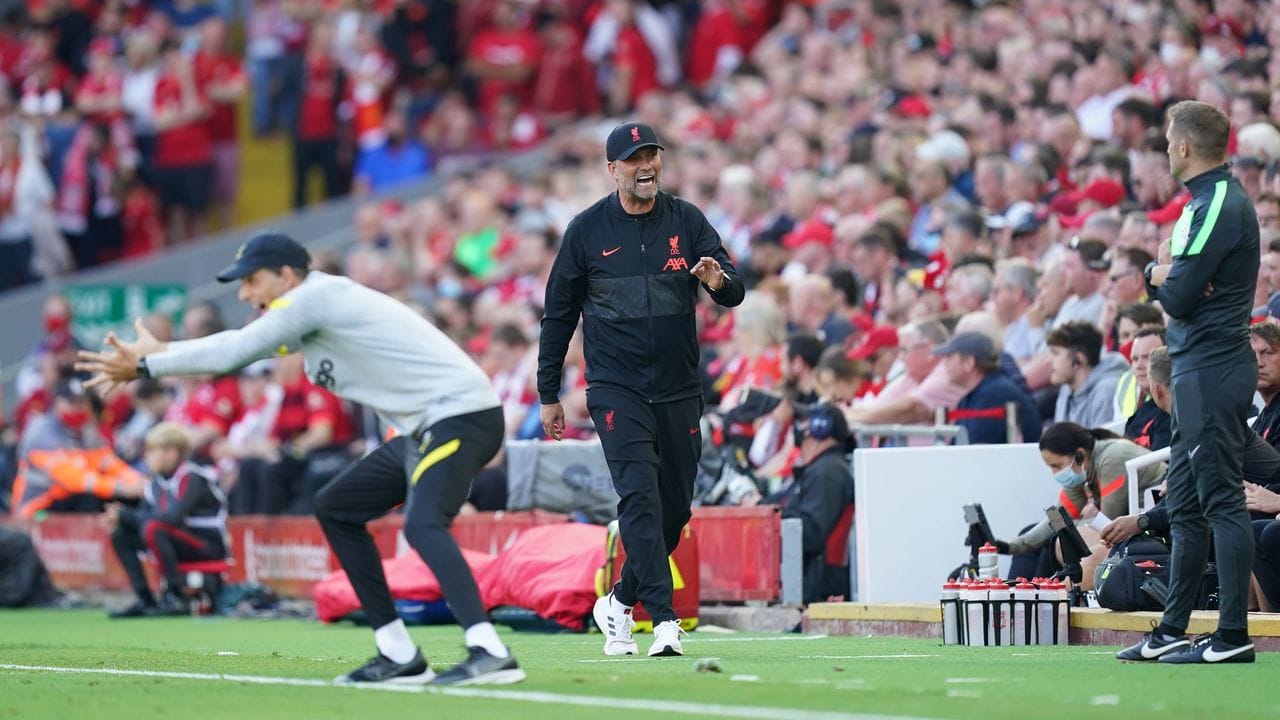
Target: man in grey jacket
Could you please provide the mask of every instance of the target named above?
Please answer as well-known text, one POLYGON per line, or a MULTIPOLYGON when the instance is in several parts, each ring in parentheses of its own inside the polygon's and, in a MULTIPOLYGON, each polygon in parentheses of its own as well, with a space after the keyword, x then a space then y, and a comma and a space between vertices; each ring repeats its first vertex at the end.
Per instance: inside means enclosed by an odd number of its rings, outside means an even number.
POLYGON ((229 373, 263 357, 301 350, 310 382, 371 409, 399 434, 341 472, 315 495, 315 512, 374 629, 378 654, 363 666, 336 679, 341 683, 505 684, 522 681, 525 675, 488 620, 475 580, 449 530, 477 472, 498 452, 504 434, 500 400, 484 372, 441 331, 405 305, 345 278, 309 270, 310 256, 299 243, 276 231, 256 233, 236 254, 235 262, 217 276, 220 282, 240 281, 239 298, 263 313, 243 328, 183 342, 159 343, 138 320, 136 342, 125 342, 110 333, 103 352, 82 352, 76 368, 96 374, 90 384, 111 387, 141 377, 229 373), (404 536, 434 573, 464 634, 469 653, 467 660, 436 676, 398 617, 385 580, 380 556, 365 524, 404 503, 404 536))
POLYGON ((1047 334, 1046 340, 1052 363, 1051 382, 1060 386, 1054 417, 1055 422, 1071 421, 1087 428, 1101 427, 1115 420, 1114 397, 1117 383, 1129 366, 1122 355, 1112 352, 1102 353, 1103 336, 1093 324, 1082 321, 1072 321, 1056 327, 1047 334))

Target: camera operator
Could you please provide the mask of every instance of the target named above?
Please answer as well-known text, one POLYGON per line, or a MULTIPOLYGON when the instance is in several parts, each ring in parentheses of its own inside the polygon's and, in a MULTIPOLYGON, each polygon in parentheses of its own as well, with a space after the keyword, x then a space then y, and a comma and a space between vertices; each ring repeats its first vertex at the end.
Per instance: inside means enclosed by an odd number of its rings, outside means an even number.
POLYGON ((794 480, 781 500, 783 518, 801 518, 803 525, 803 602, 807 604, 835 595, 848 597, 848 569, 827 565, 826 551, 828 540, 853 497, 853 476, 845 456, 849 430, 842 411, 830 404, 822 403, 802 412, 794 426, 795 444, 801 451, 800 463, 794 468, 794 480))

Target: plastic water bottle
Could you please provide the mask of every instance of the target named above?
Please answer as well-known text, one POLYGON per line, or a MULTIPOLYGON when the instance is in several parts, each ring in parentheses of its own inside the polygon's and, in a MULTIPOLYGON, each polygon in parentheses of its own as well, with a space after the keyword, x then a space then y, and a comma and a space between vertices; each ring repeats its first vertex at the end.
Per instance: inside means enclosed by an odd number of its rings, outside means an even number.
POLYGON ((972 646, 982 646, 987 644, 985 613, 987 601, 987 591, 985 587, 971 580, 966 582, 960 593, 960 598, 965 613, 964 632, 965 644, 972 646))
POLYGON ((1014 587, 1012 594, 1013 611, 1012 634, 1012 645, 1032 645, 1037 644, 1038 640, 1036 633, 1035 603, 1037 595, 1035 585, 1027 582, 1025 578, 1019 578, 1019 582, 1014 587))
POLYGON ((1069 645, 1069 594, 1065 583, 1059 580, 1054 582, 1055 601, 1056 625, 1058 631, 1055 644, 1060 645, 1069 645))
POLYGON ((942 585, 941 606, 944 645, 953 645, 962 643, 961 628, 963 623, 961 610, 960 591, 963 586, 954 577, 942 585))
POLYGON ((1012 644, 1010 636, 1011 632, 1011 601, 1012 595, 1006 583, 998 579, 993 579, 987 582, 989 615, 988 620, 990 645, 1007 645, 1012 644))
POLYGON ((1037 578, 1032 582, 1037 586, 1036 619, 1039 645, 1054 645, 1057 631, 1055 626, 1056 618, 1055 594, 1048 579, 1042 578, 1037 578))
POLYGON ((978 558, 978 577, 981 579, 988 579, 997 577, 998 573, 998 555, 997 548, 990 543, 986 543, 979 549, 978 558))

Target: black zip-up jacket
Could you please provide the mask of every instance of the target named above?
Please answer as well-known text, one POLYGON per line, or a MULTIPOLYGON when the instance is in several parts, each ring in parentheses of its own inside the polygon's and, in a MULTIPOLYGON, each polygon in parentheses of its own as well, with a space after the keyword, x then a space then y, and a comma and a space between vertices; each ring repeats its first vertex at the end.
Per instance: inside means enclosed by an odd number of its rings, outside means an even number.
POLYGON ((569 223, 548 280, 539 349, 538 388, 541 404, 559 403, 564 356, 581 315, 584 323, 584 350, 588 387, 610 386, 636 393, 650 402, 664 402, 699 396, 702 390, 698 370, 699 351, 695 317, 699 281, 689 272, 701 256, 715 258, 727 276, 719 292, 706 288, 715 302, 728 308, 740 304, 745 294, 743 284, 712 226, 693 204, 659 191, 653 210, 643 215, 628 215, 614 192, 582 212, 569 223))
POLYGON ((1258 223, 1254 206, 1227 166, 1223 165, 1198 175, 1185 183, 1192 195, 1174 229, 1172 241, 1173 263, 1165 282, 1152 293, 1172 320, 1168 328, 1168 348, 1175 375, 1228 362, 1254 362, 1249 344, 1248 329, 1260 262, 1258 223), (1205 290, 1211 283, 1214 291, 1205 298, 1205 290))
POLYGON ((803 601, 807 603, 824 599, 823 586, 824 567, 827 563, 826 555, 827 543, 846 507, 853 503, 854 483, 852 474, 841 447, 837 446, 823 451, 806 466, 797 466, 794 470, 795 477, 783 500, 782 517, 802 519, 803 571, 803 601))

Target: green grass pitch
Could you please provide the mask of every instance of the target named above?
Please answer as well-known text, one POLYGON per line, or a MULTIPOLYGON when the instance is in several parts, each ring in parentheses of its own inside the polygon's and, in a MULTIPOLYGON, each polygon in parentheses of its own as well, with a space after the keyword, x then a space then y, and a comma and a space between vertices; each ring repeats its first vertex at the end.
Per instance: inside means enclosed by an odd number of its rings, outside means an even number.
MULTIPOLYGON (((530 677, 521 685, 433 692, 390 692, 327 686, 329 680, 366 660, 374 652, 369 629, 304 621, 177 618, 111 621, 96 611, 0 611, 0 719, 71 718, 306 718, 441 718, 547 720, 586 718, 776 718, 780 720, 868 720, 872 717, 1089 719, 1180 718, 1274 718, 1280 716, 1274 659, 1265 653, 1255 665, 1198 667, 1120 664, 1111 657, 1114 647, 946 648, 930 640, 695 632, 685 640, 685 658, 604 658, 599 635, 504 634, 530 677), (721 672, 695 672, 698 659, 717 657, 721 672)), ((435 668, 462 658, 460 629, 440 627, 410 629, 435 668)), ((642 652, 651 637, 639 636, 642 652)))

